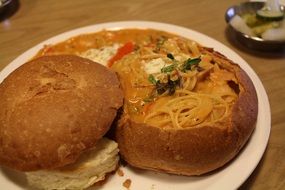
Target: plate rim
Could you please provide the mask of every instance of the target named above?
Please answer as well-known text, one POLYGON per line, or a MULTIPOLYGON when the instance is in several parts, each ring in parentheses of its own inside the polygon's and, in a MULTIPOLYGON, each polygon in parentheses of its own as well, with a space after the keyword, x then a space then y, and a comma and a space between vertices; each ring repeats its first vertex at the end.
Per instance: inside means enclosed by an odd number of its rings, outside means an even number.
MULTIPOLYGON (((223 184, 219 184, 215 183, 207 189, 213 189, 218 187, 221 189, 235 189, 241 186, 252 173, 260 161, 266 149, 270 135, 271 125, 271 115, 269 101, 264 87, 258 76, 248 63, 240 56, 236 52, 220 42, 204 34, 194 30, 184 27, 166 23, 149 21, 131 20, 133 21, 124 21, 100 23, 78 28, 61 33, 39 43, 18 56, 1 70, 0 75, 0 84, 8 75, 8 74, 30 59, 45 45, 58 43, 80 34, 93 33, 104 29, 113 30, 131 28, 145 29, 147 28, 161 30, 179 35, 198 42, 202 45, 208 47, 206 44, 211 44, 210 46, 228 57, 243 68, 252 81, 257 92, 258 100, 258 116, 257 123, 261 118, 262 122, 261 125, 266 127, 256 135, 263 135, 263 139, 262 144, 255 154, 256 156, 254 160, 251 160, 251 165, 240 174, 233 174, 223 178, 224 182, 223 184), (229 180, 232 176, 239 178, 239 180, 235 179, 234 182, 229 180), (200 39, 193 39, 200 36, 200 39), (188 37, 186 36, 192 34, 188 37)), ((253 141, 249 141, 238 155, 239 158, 236 159, 232 162, 237 162, 243 153, 244 154, 249 145, 253 141)), ((257 133, 257 129, 255 129, 250 139, 253 139, 253 135, 257 133)))

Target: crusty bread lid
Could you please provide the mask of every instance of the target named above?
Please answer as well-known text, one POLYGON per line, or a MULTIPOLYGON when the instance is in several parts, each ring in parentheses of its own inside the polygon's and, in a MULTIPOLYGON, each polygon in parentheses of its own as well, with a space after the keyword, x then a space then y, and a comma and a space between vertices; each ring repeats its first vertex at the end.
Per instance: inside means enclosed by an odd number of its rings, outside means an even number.
POLYGON ((23 65, 10 74, 0 85, 0 164, 5 165, 18 170, 27 171, 56 168, 75 162, 82 152, 94 146, 98 140, 106 133, 116 115, 117 109, 122 106, 123 101, 123 97, 117 77, 115 73, 102 65, 80 57, 68 55, 60 55, 56 56, 45 56, 31 61, 23 65))

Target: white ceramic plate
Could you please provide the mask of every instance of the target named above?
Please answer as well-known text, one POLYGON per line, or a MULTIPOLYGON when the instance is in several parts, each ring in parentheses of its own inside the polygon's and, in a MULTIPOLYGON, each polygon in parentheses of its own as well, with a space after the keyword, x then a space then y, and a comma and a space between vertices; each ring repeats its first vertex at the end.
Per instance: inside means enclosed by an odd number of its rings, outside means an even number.
MULTIPOLYGON (((259 78, 253 70, 238 54, 219 42, 209 37, 195 31, 185 28, 173 25, 153 22, 133 21, 126 22, 119 22, 98 24, 77 29, 61 34, 45 41, 28 50, 13 61, 0 73, 0 82, 11 72, 32 57, 46 44, 54 44, 79 34, 90 33, 106 29, 139 28, 151 28, 171 32, 194 40, 205 46, 212 47, 240 65, 247 73, 253 82, 257 92, 258 98, 258 108, 259 106, 256 128, 249 141, 245 147, 235 159, 221 169, 208 175, 200 177, 188 177, 163 174, 140 170, 133 169, 127 166, 122 168, 124 175, 123 177, 116 174, 110 177, 105 185, 91 189, 118 190, 118 189, 127 190, 122 184, 127 178, 131 180, 131 190, 165 190, 218 189, 236 189, 246 180, 255 168, 260 160, 265 150, 269 138, 271 123, 271 119, 270 108, 266 92, 259 78)), ((22 174, 6 169, 2 169, 0 173, 0 179, 1 189, 10 190, 16 190, 25 189, 25 181, 22 174)))

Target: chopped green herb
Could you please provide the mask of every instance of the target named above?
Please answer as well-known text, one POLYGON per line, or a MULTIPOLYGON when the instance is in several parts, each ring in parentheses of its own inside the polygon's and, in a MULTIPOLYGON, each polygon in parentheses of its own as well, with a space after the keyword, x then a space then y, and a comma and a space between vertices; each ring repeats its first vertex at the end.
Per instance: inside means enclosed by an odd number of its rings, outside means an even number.
POLYGON ((155 85, 157 82, 155 78, 151 73, 148 78, 149 82, 150 82, 155 85))
MULTIPOLYGON (((154 76, 153 75, 149 75, 148 79, 151 83, 155 85, 155 87, 152 92, 153 96, 161 95, 164 94, 173 95, 175 92, 177 88, 182 87, 182 81, 179 72, 186 72, 187 70, 191 70, 195 69, 199 72, 203 70, 203 68, 199 66, 200 61, 201 63, 201 59, 200 57, 192 59, 191 58, 187 59, 184 63, 182 63, 177 60, 176 61, 174 57, 171 53, 167 53, 167 57, 173 61, 172 64, 169 64, 165 66, 161 69, 162 76, 165 77, 167 76, 167 80, 165 82, 164 78, 162 82, 160 80, 156 80, 154 76), (176 71, 177 72, 172 72, 172 71, 176 71)), ((148 98, 147 98, 143 100, 145 101, 143 102, 149 102, 152 100, 148 98)))
POLYGON ((174 64, 172 64, 168 66, 162 68, 161 71, 162 73, 166 73, 171 72, 175 69, 176 69, 177 65, 175 62, 174 64))
POLYGON ((167 56, 168 58, 174 60, 175 59, 173 55, 170 53, 168 53, 167 56))
POLYGON ((191 66, 196 65, 197 67, 201 60, 200 58, 196 58, 192 59, 190 58, 186 60, 182 66, 182 71, 185 72, 187 70, 191 70, 191 66))

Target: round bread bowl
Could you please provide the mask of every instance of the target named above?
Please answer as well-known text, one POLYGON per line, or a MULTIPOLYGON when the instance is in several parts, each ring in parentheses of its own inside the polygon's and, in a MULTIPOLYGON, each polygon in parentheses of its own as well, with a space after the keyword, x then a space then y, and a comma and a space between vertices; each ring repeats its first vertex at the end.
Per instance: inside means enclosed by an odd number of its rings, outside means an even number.
POLYGON ((238 92, 238 97, 235 103, 232 107, 231 112, 226 118, 211 125, 207 125, 195 127, 188 127, 180 129, 174 128, 161 128, 143 123, 135 122, 127 113, 122 113, 122 117, 118 123, 116 130, 116 139, 119 145, 120 153, 123 158, 131 165, 135 167, 181 175, 200 175, 214 170, 224 165, 236 156, 248 140, 255 127, 258 109, 257 98, 256 92, 252 82, 246 73, 236 64, 229 60, 223 55, 208 48, 204 48, 204 51, 213 55, 217 59, 223 62, 225 67, 235 73, 238 83, 238 87, 235 87, 238 92))

